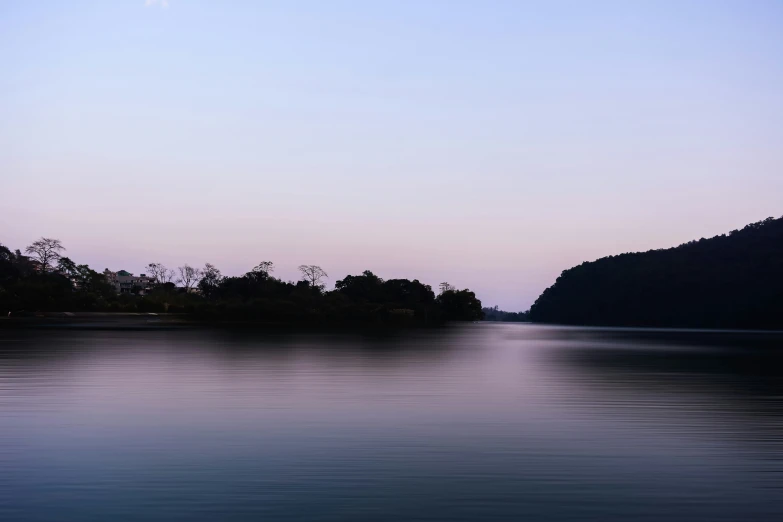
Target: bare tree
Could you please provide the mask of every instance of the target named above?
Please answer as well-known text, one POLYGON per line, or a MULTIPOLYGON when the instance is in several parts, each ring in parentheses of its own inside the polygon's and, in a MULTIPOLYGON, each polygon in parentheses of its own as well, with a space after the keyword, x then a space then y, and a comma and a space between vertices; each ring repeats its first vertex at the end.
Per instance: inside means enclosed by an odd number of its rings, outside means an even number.
POLYGON ((183 266, 178 267, 179 277, 178 282, 182 284, 186 291, 186 292, 190 292, 192 288, 196 286, 200 278, 202 273, 200 269, 191 266, 185 263, 183 266))
POLYGON ((256 274, 260 274, 265 278, 269 277, 274 270, 274 263, 270 261, 263 261, 253 268, 252 272, 256 274))
POLYGON ((163 284, 163 273, 166 269, 162 263, 150 263, 147 267, 147 272, 149 277, 153 278, 157 284, 163 284))
POLYGON ((168 269, 161 263, 150 263, 147 267, 147 271, 157 284, 162 284, 167 283, 172 281, 175 275, 174 271, 168 269))
POLYGON ((440 293, 442 294, 442 293, 455 290, 455 287, 446 282, 443 282, 439 284, 440 293))
POLYGON ((302 275, 303 280, 307 281, 313 288, 323 288, 322 279, 328 277, 328 274, 318 266, 314 265, 300 265, 298 268, 302 275))
POLYGON ((61 258, 60 252, 65 250, 60 241, 56 239, 42 237, 38 240, 34 242, 26 248, 25 252, 33 257, 39 264, 42 272, 47 272, 53 267, 53 263, 61 258))

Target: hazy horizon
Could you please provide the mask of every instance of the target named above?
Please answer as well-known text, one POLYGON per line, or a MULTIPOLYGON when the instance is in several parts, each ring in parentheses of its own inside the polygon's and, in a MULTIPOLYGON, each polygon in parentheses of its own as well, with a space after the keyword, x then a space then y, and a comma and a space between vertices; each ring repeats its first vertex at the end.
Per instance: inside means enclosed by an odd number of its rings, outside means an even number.
POLYGON ((210 261, 228 275, 241 275, 262 260, 274 260, 280 279, 298 279, 298 264, 319 264, 330 274, 329 283, 368 268, 384 278, 416 278, 435 287, 442 281, 475 291, 484 305, 524 311, 568 267, 609 255, 675 246, 689 240, 717 235, 783 212, 783 61, 782 2, 571 2, 283 3, 119 0, 115 2, 8 2, 0 11, 0 244, 22 249, 40 236, 60 238, 71 258, 94 268, 142 272, 149 262, 200 265, 210 261))

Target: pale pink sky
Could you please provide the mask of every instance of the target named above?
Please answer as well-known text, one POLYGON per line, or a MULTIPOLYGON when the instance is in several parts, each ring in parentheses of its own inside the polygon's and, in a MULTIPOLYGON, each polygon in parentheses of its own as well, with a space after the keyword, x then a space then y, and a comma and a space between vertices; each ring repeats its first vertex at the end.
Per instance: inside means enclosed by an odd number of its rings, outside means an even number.
POLYGON ((114 2, 22 2, 0 8, 0 243, 19 249, 41 236, 60 238, 75 261, 138 273, 152 260, 170 265, 214 263, 229 276, 243 273, 262 260, 274 260, 279 277, 296 279, 298 264, 320 264, 334 280, 368 268, 383 277, 415 277, 434 286, 443 281, 474 290, 486 305, 525 310, 564 268, 609 254, 663 247, 718 234, 783 212, 783 42, 781 5, 774 2, 608 2, 502 3, 296 4, 224 3, 170 0, 168 8, 130 0, 114 2))

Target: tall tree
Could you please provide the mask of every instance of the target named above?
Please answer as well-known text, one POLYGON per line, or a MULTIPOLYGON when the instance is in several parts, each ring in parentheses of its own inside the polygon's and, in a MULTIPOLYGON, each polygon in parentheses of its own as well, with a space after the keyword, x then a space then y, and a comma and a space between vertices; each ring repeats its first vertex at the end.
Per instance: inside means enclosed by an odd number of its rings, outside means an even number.
POLYGON ((191 266, 185 263, 183 266, 178 267, 179 277, 178 282, 182 284, 186 291, 186 292, 190 292, 191 288, 196 286, 201 276, 201 271, 197 268, 191 266))
POLYGON ((252 269, 251 274, 257 279, 267 279, 274 270, 274 263, 270 261, 261 261, 257 266, 252 269))
POLYGON ((48 272, 53 267, 53 263, 59 260, 61 256, 60 252, 65 250, 60 240, 43 237, 34 242, 26 248, 25 252, 33 257, 39 264, 42 272, 48 272))
POLYGON ((100 274, 93 270, 86 264, 82 264, 74 267, 74 269, 70 276, 71 279, 77 288, 87 291, 92 291, 107 284, 107 278, 102 274, 100 274))
POLYGON ((77 266, 69 257, 63 256, 59 259, 57 267, 58 271, 68 276, 73 276, 77 271, 77 266))
POLYGON ((198 286, 204 296, 208 298, 212 298, 219 288, 224 278, 219 270, 213 265, 207 262, 201 271, 202 277, 198 284, 198 286))
POLYGON ((322 289, 324 285, 321 281, 329 276, 323 269, 316 265, 300 265, 298 268, 302 275, 302 279, 308 282, 311 287, 322 289))
POLYGON ((451 291, 455 291, 455 287, 447 282, 443 282, 439 284, 439 289, 441 294, 451 291))
POLYGON ((16 255, 8 248, 0 244, 0 283, 5 279, 18 276, 17 259, 16 255))
POLYGON ((173 270, 168 269, 161 263, 150 263, 147 267, 147 271, 153 279, 155 279, 156 284, 160 285, 171 282, 174 278, 175 274, 173 270))

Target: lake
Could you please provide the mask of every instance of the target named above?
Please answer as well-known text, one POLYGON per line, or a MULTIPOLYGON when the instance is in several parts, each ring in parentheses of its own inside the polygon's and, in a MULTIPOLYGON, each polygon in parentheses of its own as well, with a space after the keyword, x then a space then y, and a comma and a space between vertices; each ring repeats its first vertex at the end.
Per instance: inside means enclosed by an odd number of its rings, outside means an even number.
POLYGON ((2 521, 383 521, 779 521, 783 514, 783 333, 566 328, 517 324, 473 324, 446 330, 377 334, 312 333, 300 334, 204 331, 0 330, 0 517, 2 521))

